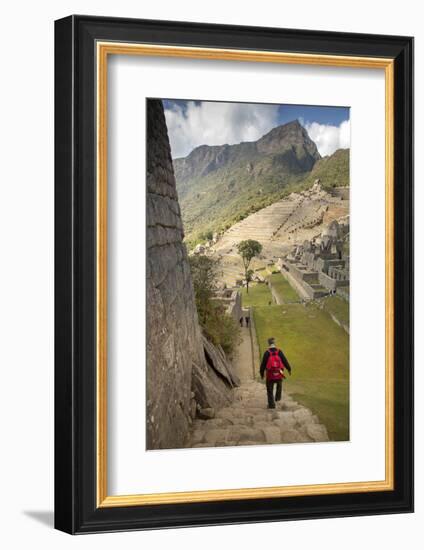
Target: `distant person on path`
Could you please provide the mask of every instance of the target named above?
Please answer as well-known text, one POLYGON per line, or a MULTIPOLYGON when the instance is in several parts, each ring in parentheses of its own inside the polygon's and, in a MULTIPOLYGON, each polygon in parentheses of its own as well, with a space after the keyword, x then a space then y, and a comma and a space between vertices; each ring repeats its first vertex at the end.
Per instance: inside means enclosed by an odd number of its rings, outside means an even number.
POLYGON ((247 317, 246 315, 245 320, 246 327, 249 327, 249 320, 250 320, 248 316, 247 317))
POLYGON ((240 317, 239 323, 240 321, 240 326, 243 327, 243 317, 240 317))
POLYGON ((275 338, 269 338, 268 341, 269 348, 264 353, 260 367, 260 375, 263 380, 266 371, 266 387, 268 402, 268 409, 275 409, 275 402, 281 401, 282 391, 282 384, 284 377, 284 369, 288 369, 287 370, 291 376, 291 367, 287 359, 281 350, 276 347, 275 342, 275 338), (276 387, 275 401, 274 398, 274 384, 276 387))

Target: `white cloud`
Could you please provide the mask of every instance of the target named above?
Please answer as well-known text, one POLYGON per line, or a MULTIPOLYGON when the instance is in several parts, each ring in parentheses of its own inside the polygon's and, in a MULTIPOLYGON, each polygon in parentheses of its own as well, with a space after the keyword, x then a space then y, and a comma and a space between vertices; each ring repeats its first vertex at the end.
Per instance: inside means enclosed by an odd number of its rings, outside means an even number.
POLYGON ((190 100, 185 110, 179 104, 173 104, 172 108, 165 109, 165 113, 173 158, 183 157, 187 155, 196 147, 203 144, 210 145, 235 144, 244 141, 254 141, 258 139, 278 124, 278 105, 262 105, 235 103, 207 102, 196 103, 190 100))
POLYGON ((330 155, 340 148, 350 148, 350 121, 344 121, 338 126, 320 124, 316 122, 306 123, 305 127, 310 137, 316 144, 320 154, 323 156, 330 155))

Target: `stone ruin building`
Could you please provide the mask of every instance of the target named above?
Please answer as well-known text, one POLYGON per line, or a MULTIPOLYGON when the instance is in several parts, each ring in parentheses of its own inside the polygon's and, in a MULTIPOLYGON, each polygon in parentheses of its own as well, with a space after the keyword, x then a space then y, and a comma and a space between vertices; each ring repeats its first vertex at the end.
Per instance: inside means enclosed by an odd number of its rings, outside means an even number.
POLYGON ((226 314, 231 316, 234 320, 238 322, 242 314, 242 305, 241 296, 240 292, 236 289, 232 288, 224 288, 216 291, 213 299, 223 305, 225 309, 226 314))
POLYGON ((316 299, 330 294, 337 293, 347 299, 349 290, 349 256, 344 252, 346 239, 349 233, 349 220, 347 216, 342 220, 331 222, 318 237, 299 245, 295 245, 290 253, 284 258, 279 259, 277 263, 289 281, 302 297, 306 299, 316 299))

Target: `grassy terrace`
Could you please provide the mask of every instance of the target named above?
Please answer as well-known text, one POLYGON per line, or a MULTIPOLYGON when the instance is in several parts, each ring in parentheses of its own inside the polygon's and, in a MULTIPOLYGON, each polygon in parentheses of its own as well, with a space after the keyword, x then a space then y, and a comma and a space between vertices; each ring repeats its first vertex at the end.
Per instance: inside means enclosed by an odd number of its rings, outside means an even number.
MULTIPOLYGON (((241 289, 243 306, 248 307, 252 306, 256 307, 261 306, 268 306, 270 302, 273 302, 272 294, 267 284, 261 283, 252 283, 249 287, 249 293, 247 293, 245 288, 241 289)), ((267 277, 267 268, 261 269, 256 271, 264 276, 270 281, 274 289, 278 294, 283 303, 287 304, 299 302, 299 298, 297 294, 284 277, 279 273, 269 274, 267 277)))
POLYGON ((272 285, 272 286, 284 304, 299 302, 299 297, 295 290, 291 286, 285 278, 281 273, 274 273, 269 276, 268 279, 272 285))
POLYGON ((326 426, 331 440, 349 440, 349 338, 345 331, 334 322, 326 311, 319 309, 313 302, 307 305, 295 304, 264 306, 255 304, 254 318, 261 355, 267 347, 267 337, 273 336, 286 355, 293 369, 293 373, 286 383, 294 398, 312 410, 326 426))
POLYGON ((269 306, 269 302, 272 302, 272 295, 267 284, 262 283, 258 284, 254 283, 250 285, 248 294, 245 287, 241 289, 242 299, 242 303, 243 307, 258 306, 269 306))
POLYGON ((349 327, 349 303, 344 299, 337 296, 331 296, 323 299, 323 306, 325 310, 332 314, 343 324, 349 327))

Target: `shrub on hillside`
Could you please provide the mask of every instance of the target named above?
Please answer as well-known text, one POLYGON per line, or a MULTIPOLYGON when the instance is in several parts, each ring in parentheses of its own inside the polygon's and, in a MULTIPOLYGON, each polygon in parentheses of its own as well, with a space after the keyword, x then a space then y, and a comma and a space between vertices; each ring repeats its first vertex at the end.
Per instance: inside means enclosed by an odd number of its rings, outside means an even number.
POLYGON ((231 357, 241 341, 240 326, 233 318, 233 317, 227 314, 221 305, 211 303, 211 309, 204 325, 203 326, 203 331, 209 340, 216 345, 220 345, 228 356, 231 357))
POLYGON ((225 312, 225 308, 216 300, 214 300, 214 295, 219 268, 219 262, 212 258, 205 256, 190 256, 189 259, 195 295, 196 305, 200 324, 207 338, 213 343, 217 345, 221 345, 225 353, 231 356, 238 345, 240 341, 240 328, 237 322, 229 315, 225 312))

